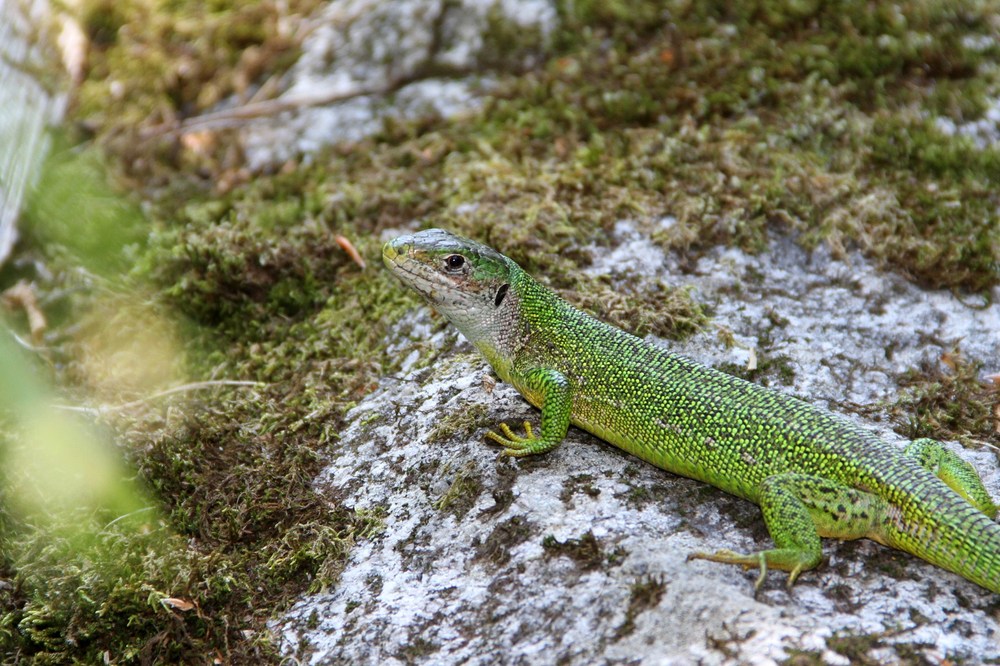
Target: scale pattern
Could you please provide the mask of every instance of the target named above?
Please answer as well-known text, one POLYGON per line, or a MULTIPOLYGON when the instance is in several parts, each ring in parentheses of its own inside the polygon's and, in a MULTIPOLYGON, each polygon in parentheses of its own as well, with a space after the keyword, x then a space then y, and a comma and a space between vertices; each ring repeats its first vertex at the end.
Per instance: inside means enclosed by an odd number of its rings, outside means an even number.
POLYGON ((866 538, 909 552, 1000 594, 1000 528, 991 518, 997 511, 978 478, 962 460, 933 442, 919 448, 920 455, 909 455, 838 415, 800 400, 709 368, 588 316, 534 280, 510 259, 482 245, 436 229, 387 242, 382 254, 386 265, 406 284, 420 293, 478 347, 502 379, 513 384, 542 414, 541 435, 515 436, 505 425, 504 435, 490 434, 511 456, 547 452, 563 439, 567 415, 571 423, 663 469, 703 481, 760 505, 777 548, 746 556, 726 551, 694 556, 750 566, 766 567, 791 571, 791 579, 820 562, 819 537, 866 538), (975 507, 942 481, 953 467, 962 465, 960 493, 984 499, 975 507), (463 266, 454 270, 446 259, 461 254, 463 266))

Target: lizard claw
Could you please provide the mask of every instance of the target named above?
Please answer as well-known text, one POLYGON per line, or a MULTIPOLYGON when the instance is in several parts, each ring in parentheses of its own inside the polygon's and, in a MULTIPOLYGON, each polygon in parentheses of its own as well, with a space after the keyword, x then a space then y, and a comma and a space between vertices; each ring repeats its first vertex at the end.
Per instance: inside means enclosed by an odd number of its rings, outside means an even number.
POLYGON ((486 433, 486 437, 504 446, 506 450, 520 451, 529 447, 536 439, 534 435, 533 430, 529 422, 525 421, 523 425, 526 436, 516 435, 506 423, 500 423, 499 428, 503 434, 502 436, 491 430, 486 433))
POLYGON ((767 571, 767 560, 764 552, 753 554, 741 554, 724 548, 714 553, 694 552, 688 554, 686 560, 701 559, 722 563, 735 564, 741 566, 746 570, 755 567, 759 567, 760 573, 755 582, 754 589, 755 596, 765 582, 767 571))
POLYGON ((503 434, 499 434, 491 430, 486 432, 485 437, 505 447, 500 454, 510 457, 523 457, 539 453, 539 447, 540 441, 536 436, 530 423, 526 420, 523 424, 525 436, 517 435, 506 423, 502 423, 497 427, 503 434))

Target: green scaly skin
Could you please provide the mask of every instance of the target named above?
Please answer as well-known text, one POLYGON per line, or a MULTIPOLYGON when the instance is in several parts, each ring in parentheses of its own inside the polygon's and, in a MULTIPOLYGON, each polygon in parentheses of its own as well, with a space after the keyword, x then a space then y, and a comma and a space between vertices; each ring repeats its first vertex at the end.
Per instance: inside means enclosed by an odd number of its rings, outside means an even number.
POLYGON ((933 440, 916 440, 904 452, 827 410, 701 365, 588 316, 533 279, 508 258, 483 245, 434 229, 392 240, 383 247, 383 262, 405 284, 422 295, 479 349, 499 375, 542 411, 540 432, 536 435, 527 423, 521 437, 504 424, 486 436, 504 446, 505 455, 522 456, 547 452, 561 443, 571 423, 663 469, 702 481, 758 504, 776 547, 756 553, 693 553, 691 557, 760 568, 759 587, 769 567, 790 572, 789 586, 801 572, 816 567, 821 561, 821 537, 852 539, 864 537, 913 554, 1000 594, 1000 527, 992 521, 998 511, 972 466, 933 440))

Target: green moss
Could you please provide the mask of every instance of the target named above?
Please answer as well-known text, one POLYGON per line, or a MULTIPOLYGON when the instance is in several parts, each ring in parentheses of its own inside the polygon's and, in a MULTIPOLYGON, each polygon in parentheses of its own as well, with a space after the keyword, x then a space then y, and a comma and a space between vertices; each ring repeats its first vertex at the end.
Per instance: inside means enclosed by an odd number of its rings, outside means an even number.
POLYGON ((751 369, 744 365, 732 363, 723 363, 716 366, 719 370, 747 380, 767 385, 772 380, 776 380, 784 386, 791 386, 794 381, 795 373, 794 366, 791 359, 785 355, 772 356, 758 352, 756 366, 751 369))
MULTIPOLYGON (((343 414, 399 362, 384 355, 384 340, 402 313, 417 302, 378 270, 379 242, 387 230, 434 224, 488 242, 595 314, 641 335, 682 336, 705 325, 705 310, 684 291, 657 281, 636 289, 582 273, 623 218, 692 265, 700 252, 720 244, 759 253, 774 232, 793 232, 807 248, 824 242, 838 254, 856 247, 874 260, 930 286, 982 291, 1000 284, 997 153, 941 133, 927 113, 963 122, 979 118, 999 83, 989 64, 1000 56, 990 9, 974 2, 830 3, 764 0, 746 3, 558 2, 559 26, 544 54, 507 27, 496 24, 483 63, 503 68, 502 53, 542 61, 528 72, 495 73, 498 84, 479 110, 453 120, 388 121, 374 137, 285 165, 279 173, 249 173, 226 131, 179 138, 154 131, 156 125, 198 114, 287 70, 299 47, 276 24, 319 6, 316 2, 194 5, 92 0, 81 10, 93 47, 74 119, 91 130, 147 213, 140 233, 112 241, 86 230, 84 254, 107 252, 101 263, 125 295, 182 316, 180 363, 190 376, 257 380, 264 386, 116 416, 108 425, 166 513, 167 550, 140 540, 105 545, 130 565, 117 589, 106 566, 46 555, 37 567, 14 553, 59 552, 2 515, 3 578, 21 582, 12 594, 0 591, 0 632, 18 642, 19 654, 57 661, 94 660, 101 646, 140 661, 146 653, 169 661, 219 652, 228 660, 277 660, 264 628, 267 617, 295 594, 331 583, 350 543, 378 528, 379 516, 351 513, 315 494, 310 483, 339 436, 343 414), (198 601, 201 616, 144 603, 141 579, 165 594, 176 589, 198 601), (74 613, 65 595, 83 589, 90 611, 115 598, 123 613, 74 613), (343 253, 333 234, 348 236, 369 262, 363 271, 343 253), (153 620, 170 620, 172 644, 151 642, 153 620), (62 629, 87 639, 57 647, 52 638, 62 629), (39 621, 18 629, 27 609, 39 621)), ((913 433, 989 442, 992 402, 970 367, 922 370, 900 409, 919 414, 913 433)), ((52 377, 81 392, 80 347, 66 340, 99 289, 78 275, 69 239, 46 245, 67 223, 27 241, 57 278, 40 286, 59 312, 50 335, 52 377)), ((530 526, 512 518, 476 547, 479 559, 503 566, 511 549, 531 536, 530 526)), ((547 550, 592 561, 621 558, 585 536, 547 550)), ((441 508, 452 511, 481 490, 458 472, 441 508)), ((764 356, 755 371, 789 382, 792 365, 764 356)), ((513 501, 511 471, 493 495, 502 511, 513 501)), ((475 418, 450 424, 451 434, 482 426, 475 418)), ((46 190, 76 179, 68 168, 46 190)), ((583 481, 566 492, 587 492, 583 481)))
POLYGON ((614 566, 619 565, 627 554, 624 548, 618 547, 608 554, 592 532, 588 530, 578 538, 570 538, 560 543, 553 535, 546 535, 541 542, 547 557, 562 556, 570 557, 583 571, 595 570, 606 566, 614 566))
POLYGON ((870 652, 874 649, 885 647, 886 633, 873 633, 871 634, 843 634, 832 637, 827 641, 828 648, 836 653, 846 657, 853 663, 874 666, 882 662, 878 659, 871 656, 870 652))
MULTIPOLYGON (((263 625, 274 612, 306 589, 318 590, 334 581, 351 543, 380 529, 379 515, 350 512, 333 504, 315 492, 312 484, 322 462, 308 442, 319 439, 313 431, 266 440, 239 433, 237 424, 209 413, 190 422, 180 437, 163 433, 149 441, 152 424, 132 419, 117 420, 115 430, 131 434, 123 440, 130 447, 141 441, 151 447, 132 459, 169 518, 140 529, 99 516, 68 516, 50 529, 15 522, 5 530, 4 548, 17 594, 4 606, 0 622, 20 654, 39 663, 62 663, 67 653, 84 662, 99 661, 106 651, 125 661, 187 661, 228 645, 225 652, 236 660, 277 660, 277 651, 263 625), (77 530, 86 525, 97 536, 93 543, 66 540, 60 533, 70 525, 77 530), (268 605, 258 605, 258 598, 270 599, 268 605)), ((254 403, 241 401, 227 405, 231 414, 245 422, 254 403)), ((145 518, 141 511, 131 522, 145 518)))
POLYGON ((701 330, 709 321, 704 307, 692 298, 691 289, 671 287, 661 280, 642 283, 643 287, 635 287, 628 281, 623 284, 613 284, 608 276, 593 278, 580 274, 573 290, 564 292, 566 298, 598 318, 641 337, 651 335, 677 340, 683 339, 701 330))
POLYGON ((455 472, 453 480, 448 489, 435 503, 435 508, 441 511, 446 511, 453 514, 460 520, 469 511, 483 491, 482 480, 475 475, 475 466, 468 464, 455 472))
POLYGON ((560 500, 572 507, 572 501, 574 496, 579 493, 595 498, 600 495, 600 491, 594 484, 594 476, 590 474, 577 474, 568 478, 563 481, 563 488, 559 496, 560 500))
POLYGON ((647 577, 635 581, 630 588, 629 602, 623 622, 616 631, 615 636, 619 639, 632 634, 635 629, 635 620, 641 613, 657 606, 661 600, 666 588, 666 583, 662 578, 654 577, 647 577))
POLYGON ((208 5, 180 0, 168 3, 131 0, 124 2, 89 0, 80 7, 83 26, 97 48, 90 60, 90 70, 80 89, 80 115, 92 122, 114 125, 121 132, 143 123, 172 121, 201 111, 232 95, 246 95, 250 86, 265 74, 280 73, 294 62, 299 46, 279 24, 319 6, 314 1, 241 3, 222 0, 208 5))
MULTIPOLYGON (((933 286, 957 286, 978 291, 997 282, 996 221, 986 216, 997 207, 994 195, 975 185, 991 178, 994 159, 956 139, 944 138, 930 146, 893 144, 894 127, 905 128, 913 105, 934 104, 958 122, 981 114, 991 75, 979 68, 998 53, 988 15, 977 3, 907 3, 881 7, 858 0, 834 7, 812 2, 754 2, 727 9, 694 4, 664 9, 660 3, 559 3, 560 24, 548 66, 521 76, 506 76, 481 113, 459 121, 390 122, 372 145, 366 141, 324 165, 339 187, 327 219, 337 223, 360 219, 376 228, 426 218, 494 244, 557 287, 573 287, 572 276, 589 260, 581 246, 603 243, 611 223, 623 217, 651 220, 668 212, 682 224, 660 239, 667 247, 702 247, 725 242, 756 252, 766 245, 768 227, 800 229, 805 243, 830 242, 837 250, 852 244, 933 286), (955 168, 970 176, 936 206, 917 197, 935 173, 955 168), (895 177, 898 150, 925 165, 916 179, 895 177), (951 202, 970 202, 956 211, 951 202)), ((233 171, 221 158, 201 166, 221 176, 233 171)), ((500 32, 503 50, 515 49, 516 36, 500 32)), ((154 105, 137 101, 147 116, 154 105)), ((219 8, 220 22, 234 19, 219 8)), ((240 41, 225 33, 223 43, 240 41)), ((915 134, 906 144, 923 141, 915 134)))
POLYGON ((425 441, 429 444, 439 443, 449 439, 461 437, 468 437, 481 428, 492 425, 489 413, 489 407, 484 403, 462 404, 457 408, 450 411, 439 420, 427 436, 425 441))
POLYGON ((430 656, 440 651, 441 645, 419 636, 407 643, 405 647, 397 651, 395 656, 405 663, 414 663, 425 660, 430 656))
POLYGON ((789 649, 787 652, 787 658, 781 662, 782 666, 823 666, 828 662, 824 660, 821 652, 815 651, 804 651, 796 649, 789 649))
POLYGON ((473 544, 476 550, 475 560, 488 562, 497 567, 505 566, 511 559, 510 551, 528 539, 531 533, 531 526, 522 516, 513 516, 508 519, 499 523, 487 537, 481 541, 477 536, 473 544))
MULTIPOLYGON (((19 654, 40 662, 99 661, 105 649, 126 661, 183 661, 217 652, 234 661, 277 662, 279 655, 264 624, 298 595, 332 584, 352 543, 380 529, 380 514, 348 511, 316 492, 313 482, 326 460, 325 448, 336 442, 344 413, 396 361, 378 354, 389 326, 413 302, 381 272, 361 271, 318 225, 302 224, 302 216, 322 216, 322 197, 307 172, 260 180, 218 201, 194 201, 156 226, 146 247, 131 246, 139 260, 128 275, 112 275, 118 285, 135 285, 142 291, 130 293, 118 286, 117 302, 127 304, 150 292, 155 310, 185 314, 183 348, 177 362, 190 376, 260 380, 256 389, 194 395, 162 412, 158 402, 109 415, 107 424, 167 518, 158 528, 165 546, 114 533, 89 550, 73 553, 60 545, 56 535, 14 523, 4 530, 4 577, 14 582, 16 593, 2 600, 0 627, 19 654), (199 610, 163 608, 160 598, 185 599, 199 610)), ((61 362, 54 377, 73 386, 85 376, 75 370, 86 347, 58 336, 61 362)), ((95 299, 90 284, 74 292, 69 323, 77 331, 95 299)), ((125 386, 110 386, 101 398, 112 404, 132 399, 125 386)), ((34 241, 53 249, 67 241, 43 229, 34 241)), ((121 318, 106 320, 121 338, 135 327, 121 318)), ((377 257, 378 242, 368 238, 357 243, 364 256, 377 257)), ((72 272, 72 256, 60 252, 51 265, 72 272)), ((126 252, 121 244, 101 250, 126 252)))
POLYGON ((968 179, 994 182, 1000 177, 1000 152, 994 148, 977 149, 970 138, 944 135, 932 122, 907 120, 899 117, 876 118, 870 136, 868 160, 875 169, 902 168, 909 172, 957 181, 968 179))
MULTIPOLYGON (((213 586, 221 584, 223 576, 198 570, 197 557, 187 549, 182 538, 172 537, 160 524, 144 535, 117 525, 102 530, 97 526, 98 539, 85 546, 61 537, 57 532, 32 532, 28 537, 23 526, 8 537, 15 575, 17 609, 4 615, 2 624, 16 638, 7 645, 16 648, 21 657, 39 663, 60 663, 69 647, 81 662, 99 662, 105 650, 128 662, 147 660, 178 661, 194 657, 189 648, 217 629, 196 612, 175 610, 162 601, 173 598, 192 603, 205 602, 207 595, 191 586, 198 577, 213 586), (190 633, 193 640, 184 640, 184 633, 190 633)), ((77 521, 94 522, 94 516, 73 516, 77 521)))
POLYGON ((912 439, 927 437, 943 440, 957 440, 968 446, 987 444, 1000 445, 1000 393, 993 384, 980 378, 982 363, 967 361, 957 350, 946 355, 937 364, 929 363, 918 369, 907 371, 898 379, 903 392, 890 408, 890 413, 902 433, 912 439))
POLYGON ((539 27, 510 20, 499 4, 494 4, 487 11, 487 26, 483 31, 483 42, 478 58, 478 67, 483 69, 508 68, 513 64, 539 60, 545 55, 541 48, 545 41, 539 27))

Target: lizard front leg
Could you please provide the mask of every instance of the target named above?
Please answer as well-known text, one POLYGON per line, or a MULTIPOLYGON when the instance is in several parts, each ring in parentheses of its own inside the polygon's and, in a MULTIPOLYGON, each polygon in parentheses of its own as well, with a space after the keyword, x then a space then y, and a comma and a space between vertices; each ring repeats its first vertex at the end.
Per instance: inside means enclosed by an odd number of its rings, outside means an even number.
POLYGON ((534 368, 524 373, 524 390, 540 397, 541 419, 540 435, 536 437, 529 422, 524 422, 525 436, 518 436, 504 423, 499 426, 503 436, 491 430, 486 433, 486 437, 504 446, 503 455, 518 457, 539 454, 552 450, 565 438, 570 421, 572 398, 569 382, 563 374, 555 370, 546 368, 534 368))

